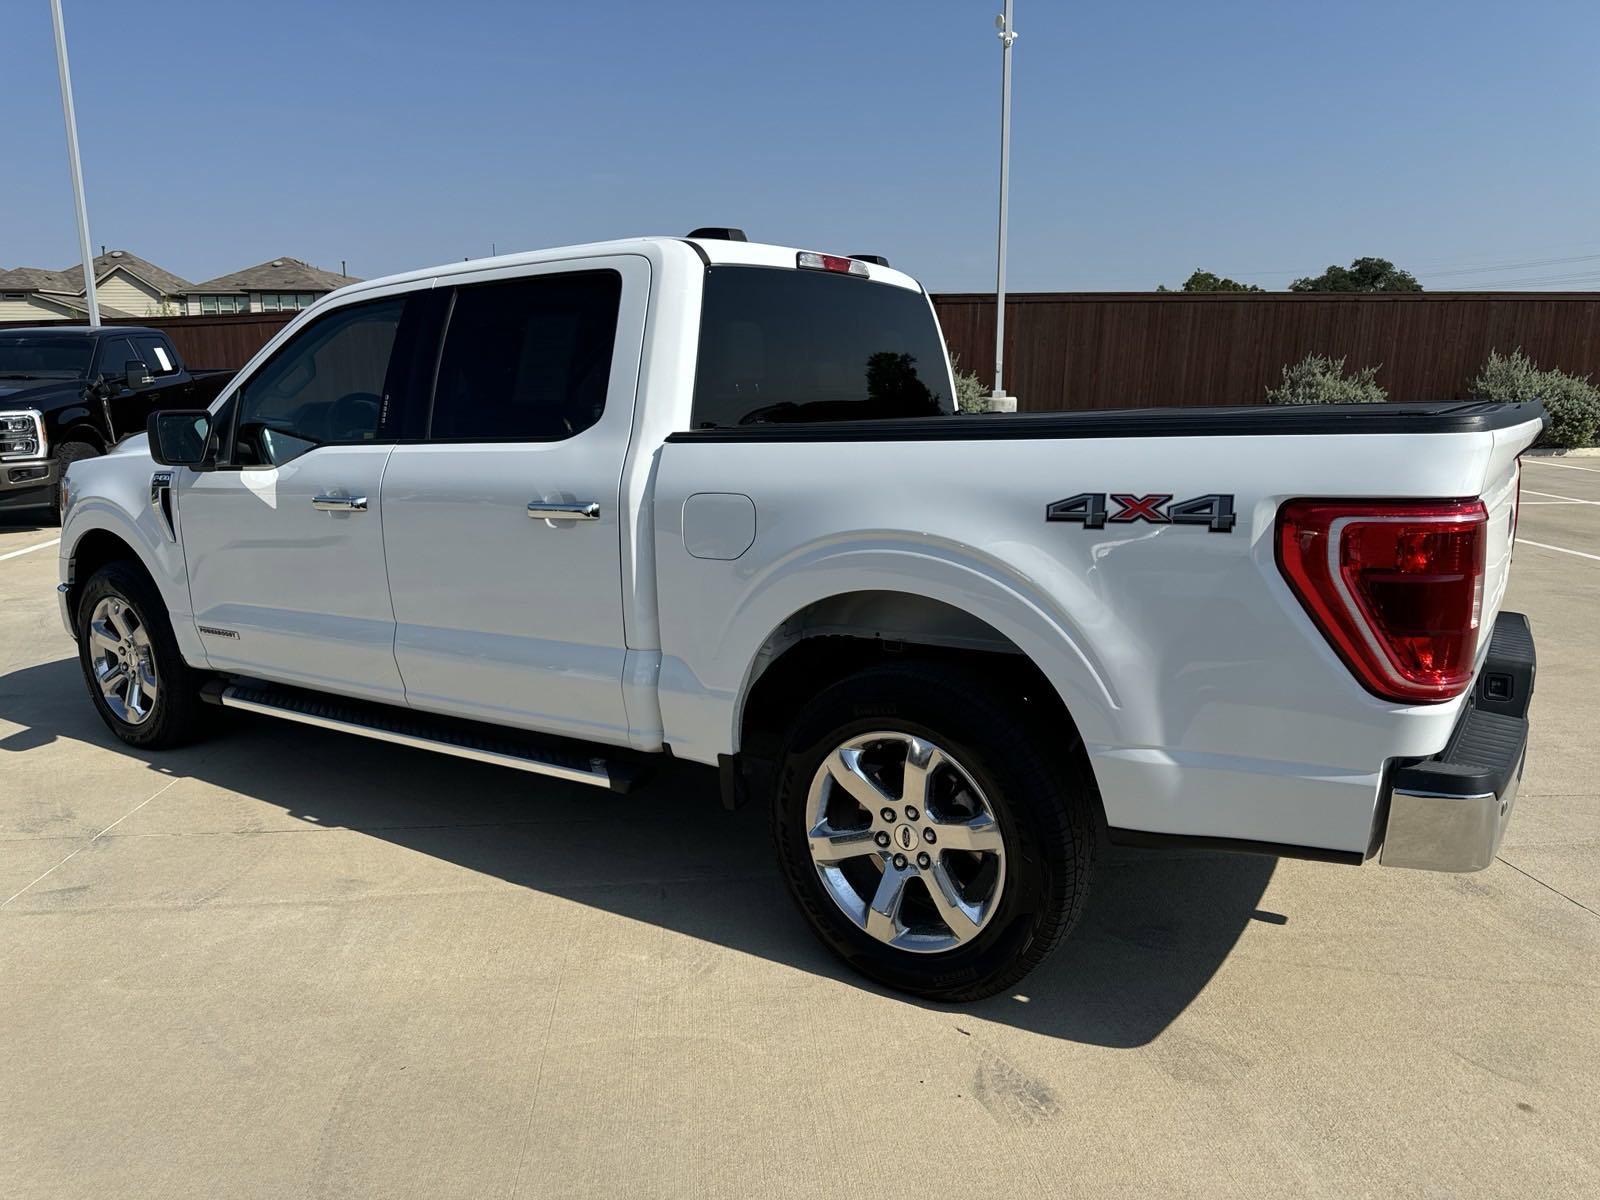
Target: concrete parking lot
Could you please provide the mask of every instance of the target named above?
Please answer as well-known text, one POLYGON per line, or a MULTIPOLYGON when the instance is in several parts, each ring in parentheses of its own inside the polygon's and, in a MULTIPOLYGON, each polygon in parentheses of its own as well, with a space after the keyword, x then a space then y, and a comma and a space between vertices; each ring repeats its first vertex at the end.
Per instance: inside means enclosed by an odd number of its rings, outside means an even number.
POLYGON ((1530 613, 1541 653, 1531 761, 1500 861, 1479 875, 1453 876, 1208 854, 1111 854, 1078 936, 1015 994, 960 1008, 918 1004, 867 985, 832 962, 793 913, 772 864, 761 811, 724 815, 706 779, 679 775, 625 798, 256 718, 230 721, 225 736, 178 753, 141 757, 114 740, 95 717, 56 612, 54 531, 0 518, 0 1197, 893 1196, 1600 1196, 1600 635, 1600 458, 1528 459, 1519 552, 1508 606, 1530 613))

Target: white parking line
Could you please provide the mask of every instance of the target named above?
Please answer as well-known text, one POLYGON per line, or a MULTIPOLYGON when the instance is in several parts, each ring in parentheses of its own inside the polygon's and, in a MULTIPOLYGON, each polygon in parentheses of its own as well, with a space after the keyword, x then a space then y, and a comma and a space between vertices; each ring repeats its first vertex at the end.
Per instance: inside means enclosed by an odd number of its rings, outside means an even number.
POLYGON ((1600 562, 1600 555, 1546 544, 1518 537, 1516 540, 1517 544, 1522 544, 1584 558, 1600 562))
POLYGON ((1578 466, 1573 464, 1551 462, 1541 458, 1530 458, 1524 457, 1521 461, 1526 465, 1532 465, 1582 471, 1589 473, 1600 473, 1600 468, 1578 466))
POLYGON ((51 540, 8 552, 0 555, 0 562, 52 546, 58 545, 61 539, 58 537, 51 540))
POLYGON ((1552 500, 1579 504, 1600 505, 1600 501, 1577 498, 1556 494, 1542 492, 1531 489, 1524 489, 1525 494, 1544 497, 1552 500))

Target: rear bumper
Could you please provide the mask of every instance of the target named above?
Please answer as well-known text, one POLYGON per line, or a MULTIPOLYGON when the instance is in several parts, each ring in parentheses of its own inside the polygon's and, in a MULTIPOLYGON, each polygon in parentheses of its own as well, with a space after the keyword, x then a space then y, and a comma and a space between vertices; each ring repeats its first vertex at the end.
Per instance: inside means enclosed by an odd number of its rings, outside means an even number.
POLYGON ((1496 621, 1486 662, 1480 673, 1470 704, 1465 708, 1444 751, 1430 759, 1397 765, 1390 772, 1380 812, 1385 813, 1380 861, 1383 865, 1459 873, 1483 869, 1492 863, 1512 812, 1525 763, 1529 726, 1527 712, 1534 685, 1536 656, 1529 622, 1524 614, 1502 612, 1496 621))

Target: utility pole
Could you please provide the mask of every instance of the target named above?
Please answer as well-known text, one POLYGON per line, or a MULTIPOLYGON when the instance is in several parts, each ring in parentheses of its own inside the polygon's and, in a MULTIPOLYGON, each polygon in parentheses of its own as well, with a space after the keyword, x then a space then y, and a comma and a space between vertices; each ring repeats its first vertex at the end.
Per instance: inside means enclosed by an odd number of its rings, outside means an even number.
POLYGON ((1003 387, 1007 238, 1011 95, 1011 59, 1013 43, 1017 37, 1012 20, 1012 0, 1005 0, 1004 12, 996 17, 996 26, 1002 46, 1002 75, 999 198, 996 292, 996 336, 994 382, 990 405, 990 411, 1016 411, 1016 398, 1007 396, 1003 387))
POLYGON ((61 4, 61 0, 50 0, 61 93, 64 112, 71 175, 74 191, 89 324, 97 328, 101 323, 98 309, 90 237, 76 126, 74 105, 61 4))

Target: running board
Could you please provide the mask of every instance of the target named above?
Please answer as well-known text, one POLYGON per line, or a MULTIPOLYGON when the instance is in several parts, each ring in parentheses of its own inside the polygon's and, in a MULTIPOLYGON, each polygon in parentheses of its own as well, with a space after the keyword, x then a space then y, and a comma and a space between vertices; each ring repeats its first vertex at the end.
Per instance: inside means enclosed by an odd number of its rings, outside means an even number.
POLYGON ((203 699, 234 709, 569 781, 625 792, 633 784, 635 772, 627 765, 588 755, 585 743, 562 741, 450 717, 443 717, 252 680, 232 682, 206 689, 203 699))

